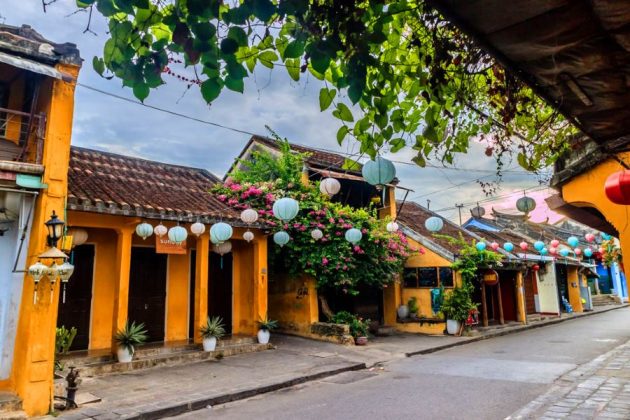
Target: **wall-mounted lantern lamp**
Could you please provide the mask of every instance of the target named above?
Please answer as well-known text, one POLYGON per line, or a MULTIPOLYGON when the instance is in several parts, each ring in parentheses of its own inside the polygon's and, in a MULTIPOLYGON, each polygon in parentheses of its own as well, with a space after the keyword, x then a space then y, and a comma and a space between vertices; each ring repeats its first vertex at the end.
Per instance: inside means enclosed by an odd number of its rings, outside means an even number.
POLYGON ((48 230, 48 235, 47 239, 49 247, 53 247, 56 248, 59 240, 62 236, 65 223, 59 219, 54 210, 53 211, 51 217, 45 224, 48 230))

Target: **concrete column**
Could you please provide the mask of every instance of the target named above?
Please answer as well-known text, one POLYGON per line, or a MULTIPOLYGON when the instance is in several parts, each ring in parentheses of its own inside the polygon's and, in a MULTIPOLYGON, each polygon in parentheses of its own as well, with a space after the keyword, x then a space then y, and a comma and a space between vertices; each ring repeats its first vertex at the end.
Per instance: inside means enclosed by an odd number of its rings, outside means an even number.
POLYGON ((128 303, 129 287, 131 258, 132 238, 134 229, 130 227, 117 230, 117 243, 115 256, 116 260, 114 275, 114 306, 112 328, 112 352, 116 352, 116 345, 113 338, 117 331, 124 327, 127 321, 128 313, 128 303))
POLYGON ((574 266, 568 266, 567 269, 568 295, 569 302, 572 306, 575 313, 583 312, 583 307, 581 299, 579 279, 578 276, 578 267, 574 266))
POLYGON ((267 244, 267 237, 262 235, 255 239, 253 260, 254 270, 254 322, 266 317, 267 317, 268 309, 268 279, 267 256, 268 249, 267 244))
POLYGON ((523 324, 527 324, 527 320, 525 304, 524 281, 522 272, 518 271, 516 275, 516 297, 517 303, 517 320, 523 324))
POLYGON ((196 251, 195 290, 194 299, 194 341, 200 344, 202 340, 199 332, 199 327, 206 321, 208 314, 208 297, 209 263, 210 241, 209 233, 207 232, 197 238, 196 251))
POLYGON ((384 321, 384 325, 395 326, 397 322, 397 309, 400 304, 401 300, 401 285, 400 281, 394 281, 385 288, 383 290, 383 301, 384 321))

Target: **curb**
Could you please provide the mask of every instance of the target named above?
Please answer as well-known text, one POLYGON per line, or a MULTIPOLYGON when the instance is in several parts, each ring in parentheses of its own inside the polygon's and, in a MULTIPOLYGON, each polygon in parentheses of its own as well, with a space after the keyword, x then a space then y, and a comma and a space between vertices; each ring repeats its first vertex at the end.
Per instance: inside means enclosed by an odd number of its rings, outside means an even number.
POLYGON ((150 420, 163 418, 200 410, 210 406, 218 405, 240 400, 294 386, 300 384, 317 380, 346 372, 367 369, 366 363, 357 363, 348 366, 303 376, 272 384, 231 393, 205 398, 198 400, 143 412, 133 416, 125 417, 125 419, 142 420, 150 420))
POLYGON ((447 349, 464 345, 488 339, 507 335, 533 329, 557 324, 568 321, 576 320, 585 317, 592 316, 624 308, 628 308, 630 304, 625 303, 617 306, 596 311, 584 312, 578 315, 567 318, 561 318, 545 321, 535 324, 524 325, 488 333, 480 336, 469 338, 460 342, 456 342, 416 351, 404 353, 406 357, 410 357, 418 355, 424 355, 433 353, 447 349))

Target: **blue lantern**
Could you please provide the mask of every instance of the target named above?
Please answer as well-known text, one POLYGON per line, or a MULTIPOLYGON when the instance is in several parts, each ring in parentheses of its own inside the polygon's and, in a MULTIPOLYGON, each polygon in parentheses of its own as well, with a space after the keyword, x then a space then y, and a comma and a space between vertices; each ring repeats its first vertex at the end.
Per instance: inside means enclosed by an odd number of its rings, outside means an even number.
POLYGON ((296 217, 299 211, 299 205, 296 200, 291 198, 286 197, 276 201, 273 206, 272 210, 275 217, 284 221, 289 221, 296 217))
POLYGON ((539 250, 539 251, 542 256, 547 255, 549 251, 548 250, 546 247, 543 247, 543 248, 539 250))
POLYGON ((389 183, 396 177, 396 171, 392 162, 381 157, 378 157, 374 160, 369 161, 362 166, 362 174, 365 181, 372 185, 378 186, 379 185, 384 185, 389 183))
POLYGON ((443 221, 441 218, 434 216, 428 218, 425 222, 425 228, 431 232, 436 232, 440 231, 443 227, 443 221))
POLYGON ((503 246, 504 250, 508 252, 512 252, 514 248, 514 245, 510 242, 506 242, 503 246))
POLYGON ((592 249, 589 247, 584 249, 583 253, 585 257, 590 258, 592 257, 593 253, 592 249))
POLYGON ((476 249, 480 252, 485 250, 486 248, 486 243, 482 241, 481 242, 477 242, 475 246, 476 246, 476 249))
POLYGON ((530 197, 524 196, 517 200, 516 205, 517 209, 522 212, 526 214, 530 213, 532 211, 536 208, 536 203, 534 199, 530 197))
POLYGON ((290 239, 290 237, 288 233, 284 231, 279 231, 274 234, 273 237, 274 242, 281 247, 282 247, 288 243, 290 239))
POLYGON ((170 228, 168 232, 168 236, 169 240, 177 244, 180 244, 185 241, 188 235, 188 233, 186 229, 180 226, 175 226, 171 228, 170 228))
POLYGON ((136 226, 136 234, 144 240, 153 234, 153 226, 148 223, 144 222, 136 226))
POLYGON ((568 238, 567 243, 568 243, 570 247, 575 248, 579 245, 579 240, 577 237, 573 236, 572 236, 568 238))
POLYGON ((228 224, 223 222, 219 222, 211 226, 210 230, 210 234, 211 242, 215 244, 220 244, 228 240, 232 237, 233 233, 232 227, 228 224))
POLYGON ((570 251, 568 248, 563 248, 559 250, 559 253, 561 256, 566 258, 569 255, 570 251))
POLYGON ((354 245, 361 241, 362 237, 362 234, 360 230, 355 228, 350 228, 352 229, 348 229, 345 233, 345 239, 349 242, 354 245))
POLYGON ((538 251, 540 252, 544 247, 545 249, 545 245, 543 241, 536 241, 534 244, 534 248, 538 251))
POLYGON ((607 241, 612 239, 612 236, 603 232, 599 235, 601 235, 602 239, 607 241))

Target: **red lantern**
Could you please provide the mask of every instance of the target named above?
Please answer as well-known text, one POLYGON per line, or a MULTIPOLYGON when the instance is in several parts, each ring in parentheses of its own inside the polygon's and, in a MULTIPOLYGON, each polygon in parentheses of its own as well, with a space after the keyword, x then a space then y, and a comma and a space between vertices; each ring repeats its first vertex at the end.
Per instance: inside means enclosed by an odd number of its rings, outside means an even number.
POLYGON ((552 246, 552 247, 549 248, 549 252, 550 254, 555 256, 556 255, 558 251, 557 248, 552 246))
POLYGON ((560 245, 560 241, 556 239, 555 239, 550 242, 551 247, 556 248, 560 245))
POLYGON ((491 249, 493 249, 495 252, 499 247, 500 245, 496 242, 492 242, 490 245, 491 249))
POLYGON ((537 264, 536 264, 532 266, 532 270, 535 272, 539 271, 540 270, 540 266, 537 264))
POLYGON ((617 172, 609 176, 605 183, 605 191, 608 198, 614 203, 624 205, 630 204, 630 170, 623 171, 617 172))
POLYGON ((591 233, 587 233, 585 236, 585 238, 589 243, 594 241, 595 239, 595 235, 591 233))
POLYGON ((519 245, 522 250, 525 251, 528 249, 528 244, 525 242, 521 242, 520 245, 519 245))
POLYGON ((580 248, 576 248, 575 247, 574 252, 576 256, 580 256, 582 254, 582 250, 580 248))

